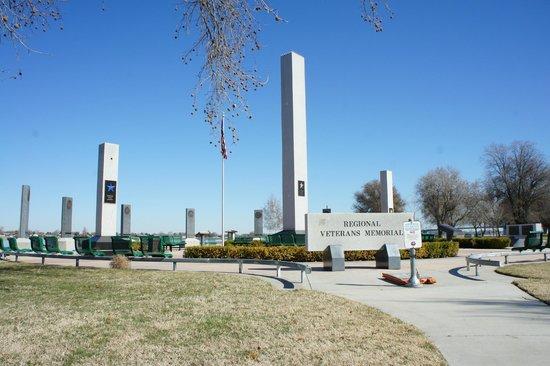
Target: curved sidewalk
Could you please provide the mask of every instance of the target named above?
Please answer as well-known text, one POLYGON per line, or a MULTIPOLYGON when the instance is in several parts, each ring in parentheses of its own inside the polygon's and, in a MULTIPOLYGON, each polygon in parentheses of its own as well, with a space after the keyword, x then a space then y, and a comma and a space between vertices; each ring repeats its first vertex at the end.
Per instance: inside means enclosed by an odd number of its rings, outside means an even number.
POLYGON ((409 272, 409 261, 402 261, 402 271, 390 271, 375 269, 363 270, 367 267, 374 268, 374 262, 347 262, 346 272, 323 272, 319 266, 312 266, 313 272, 309 278, 312 289, 330 293, 365 303, 417 326, 438 346, 450 365, 548 365, 550 361, 550 307, 527 294, 512 284, 513 278, 497 274, 492 267, 482 267, 479 278, 474 276, 474 271, 467 272, 465 268, 465 257, 473 251, 461 251, 459 257, 418 261, 418 269, 422 276, 434 276, 439 283, 416 289, 399 287, 388 283, 379 278, 382 272, 396 273, 409 272))

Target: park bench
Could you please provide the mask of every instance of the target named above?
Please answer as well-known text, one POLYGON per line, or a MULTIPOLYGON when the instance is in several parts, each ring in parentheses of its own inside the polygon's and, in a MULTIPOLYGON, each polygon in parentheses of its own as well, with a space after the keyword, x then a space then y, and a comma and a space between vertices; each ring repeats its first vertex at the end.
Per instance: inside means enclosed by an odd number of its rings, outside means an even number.
POLYGON ((253 238, 249 236, 238 236, 240 237, 236 237, 234 241, 232 242, 236 245, 247 245, 252 244, 253 238))
POLYGON ((541 231, 531 231, 526 237, 524 242, 524 246, 522 247, 513 247, 512 250, 519 250, 517 251, 529 250, 529 249, 534 251, 537 250, 541 250, 545 248, 543 240, 543 232, 541 231))
POLYGON ((185 241, 179 236, 161 236, 162 243, 165 248, 169 248, 171 252, 175 246, 176 248, 181 249, 185 247, 185 241))
POLYGON ((8 239, 4 237, 0 237, 0 250, 4 256, 7 255, 12 254, 13 252, 10 246, 8 239))
POLYGON ((147 256, 153 257, 157 257, 172 258, 173 256, 171 252, 166 251, 162 240, 161 236, 156 236, 151 235, 146 237, 141 237, 142 242, 142 249, 143 253, 147 256))
POLYGON ((55 236, 46 236, 44 238, 46 251, 50 253, 55 253, 65 255, 74 255, 74 251, 69 251, 61 250, 59 247, 59 242, 57 237, 55 236))
POLYGON ((34 251, 31 249, 25 248, 27 249, 20 248, 18 247, 17 240, 15 237, 11 237, 9 238, 8 239, 9 245, 12 251, 16 253, 31 253, 34 251))
POLYGON ((422 238, 422 242, 426 242, 433 241, 435 238, 435 234, 421 234, 422 238))
POLYGON ((136 236, 129 236, 112 236, 111 239, 113 255, 121 255, 137 257, 143 257, 144 255, 142 249, 140 238, 136 236))
POLYGON ((45 241, 43 237, 39 236, 30 236, 29 239, 30 239, 32 251, 36 253, 47 253, 47 251, 45 241))
POLYGON ((93 244, 92 237, 84 236, 74 236, 75 244, 75 249, 80 255, 87 256, 101 257, 106 256, 106 252, 96 249, 93 244))

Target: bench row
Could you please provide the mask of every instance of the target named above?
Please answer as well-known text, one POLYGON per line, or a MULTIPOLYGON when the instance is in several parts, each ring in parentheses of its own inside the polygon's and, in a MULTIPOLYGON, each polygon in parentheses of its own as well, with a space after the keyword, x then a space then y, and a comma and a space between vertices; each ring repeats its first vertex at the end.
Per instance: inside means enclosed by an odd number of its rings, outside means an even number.
POLYGON ((547 239, 546 244, 544 243, 543 232, 536 231, 532 231, 526 236, 524 241, 524 245, 520 247, 513 247, 512 250, 522 251, 525 250, 539 250, 541 251, 546 248, 550 248, 550 233, 547 239))
POLYGON ((76 254, 74 251, 69 251, 60 249, 58 237, 52 236, 30 236, 31 248, 21 248, 18 246, 17 239, 12 237, 8 238, 0 237, 0 251, 7 255, 17 253, 44 253, 68 255, 73 255, 77 254, 87 256, 123 255, 137 257, 157 257, 172 258, 172 254, 166 249, 176 247, 182 248, 186 245, 181 238, 169 236, 163 236, 148 235, 144 236, 113 236, 107 241, 103 240, 99 243, 98 237, 78 236, 74 237, 76 254))

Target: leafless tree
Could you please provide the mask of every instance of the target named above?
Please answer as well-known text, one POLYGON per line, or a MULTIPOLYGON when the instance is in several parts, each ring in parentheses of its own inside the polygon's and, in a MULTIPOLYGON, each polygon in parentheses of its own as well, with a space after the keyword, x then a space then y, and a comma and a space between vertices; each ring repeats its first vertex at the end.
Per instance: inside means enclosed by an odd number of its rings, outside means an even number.
MULTIPOLYGON (((226 126, 232 135, 233 143, 238 141, 237 131, 233 122, 240 116, 252 117, 250 107, 247 102, 247 95, 249 91, 257 90, 268 81, 258 76, 258 68, 252 64, 248 54, 261 49, 259 36, 261 29, 256 17, 260 14, 266 15, 278 22, 284 22, 278 11, 271 6, 269 0, 180 0, 175 9, 182 17, 175 30, 174 38, 178 39, 182 32, 193 35, 192 46, 183 54, 182 59, 187 65, 197 55, 203 56, 196 86, 191 95, 193 101, 191 114, 198 114, 200 109, 213 132, 219 131, 221 115, 226 114, 226 126)), ((29 31, 48 31, 51 21, 58 21, 62 18, 58 5, 66 0, 0 0, 0 30, 4 40, 10 40, 30 51, 38 52, 29 45, 27 38, 29 31)), ((376 32, 382 32, 384 20, 393 18, 393 13, 386 0, 359 0, 361 18, 372 26, 376 32)), ((215 136, 210 143, 216 145, 220 142, 215 136)))
MULTIPOLYGON (((59 4, 65 0, 0 0, 0 46, 3 43, 10 43, 16 48, 21 48, 29 52, 44 53, 32 47, 28 41, 29 35, 33 32, 44 32, 48 31, 52 22, 59 22, 61 19, 61 14, 59 10, 59 4)), ((10 73, 8 78, 16 78, 21 76, 21 70, 16 73, 10 73)), ((0 69, 0 73, 5 74, 6 70, 0 69)))
POLYGON ((486 185, 495 197, 502 200, 510 212, 511 218, 515 223, 527 223, 534 218, 535 211, 537 204, 547 205, 545 198, 549 197, 550 183, 550 167, 543 156, 536 148, 533 143, 525 141, 516 141, 509 145, 499 144, 490 145, 485 151, 484 158, 486 173, 486 185))
POLYGON ((273 195, 271 195, 266 202, 263 209, 264 213, 264 223, 267 230, 272 231, 278 231, 282 229, 283 222, 282 221, 282 207, 280 201, 273 195))
MULTIPOLYGON (((193 101, 193 115, 198 113, 200 108, 205 116, 205 120, 215 133, 220 127, 221 114, 226 115, 226 125, 233 136, 233 142, 238 142, 238 135, 233 121, 241 115, 252 118, 250 107, 247 102, 247 93, 263 86, 268 81, 258 77, 258 68, 249 61, 248 54, 261 49, 259 38, 261 28, 256 18, 258 14, 270 16, 277 22, 284 22, 278 11, 271 6, 268 0, 182 0, 175 10, 182 13, 182 19, 175 32, 175 38, 179 38, 180 34, 184 32, 194 35, 193 45, 181 58, 187 65, 196 55, 204 55, 204 61, 201 65, 195 90, 191 94, 193 101)), ((393 18, 393 13, 385 0, 360 0, 362 19, 372 25, 376 32, 382 31, 385 18, 393 18)), ((218 141, 214 136, 210 144, 217 145, 218 141)))
POLYGON ((416 187, 418 202, 423 216, 430 222, 437 225, 444 224, 455 226, 466 218, 471 208, 472 199, 470 194, 470 184, 462 178, 458 170, 449 167, 445 168, 440 167, 430 171, 419 180, 416 187))
MULTIPOLYGON (((352 209, 356 212, 381 212, 381 188, 379 180, 373 180, 364 184, 361 190, 354 194, 355 200, 352 209)), ((406 204, 394 185, 393 190, 394 212, 403 212, 406 204)))

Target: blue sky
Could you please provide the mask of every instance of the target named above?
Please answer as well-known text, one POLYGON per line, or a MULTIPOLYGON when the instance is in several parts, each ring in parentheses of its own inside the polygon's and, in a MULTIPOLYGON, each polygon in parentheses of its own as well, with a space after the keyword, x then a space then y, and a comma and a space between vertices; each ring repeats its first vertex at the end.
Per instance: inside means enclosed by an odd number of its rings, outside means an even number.
MULTIPOLYGON (((397 16, 378 34, 359 18, 359 1, 271 1, 288 22, 279 24, 261 17, 263 50, 252 58, 269 81, 268 85, 249 97, 255 119, 238 121, 240 140, 226 165, 226 225, 245 233, 253 229, 253 209, 261 208, 270 194, 281 197, 281 152, 279 56, 292 49, 306 57, 310 211, 318 212, 327 204, 337 212, 350 211, 354 192, 384 169, 393 169, 395 184, 413 210, 417 178, 436 166, 454 166, 471 181, 484 176, 480 157, 489 143, 507 143, 518 139, 534 141, 548 158, 550 150, 550 1, 390 1, 397 16)), ((137 231, 184 231, 185 207, 197 208, 197 229, 219 231, 220 181, 219 153, 209 145, 210 131, 200 117, 191 117, 191 92, 199 64, 185 65, 179 60, 192 39, 172 39, 177 18, 171 1, 106 1, 106 11, 101 11, 101 0, 71 1, 64 6, 64 30, 35 35, 30 44, 50 55, 16 53, 5 43, 0 46, 1 66, 23 71, 23 79, 0 81, 0 124, 2 136, 0 195, 0 225, 9 230, 18 227, 21 184, 32 185, 30 229, 59 230, 62 195, 74 197, 73 230, 95 227, 95 195, 98 144, 106 141, 120 144, 119 203, 133 204, 132 230, 137 231)))

